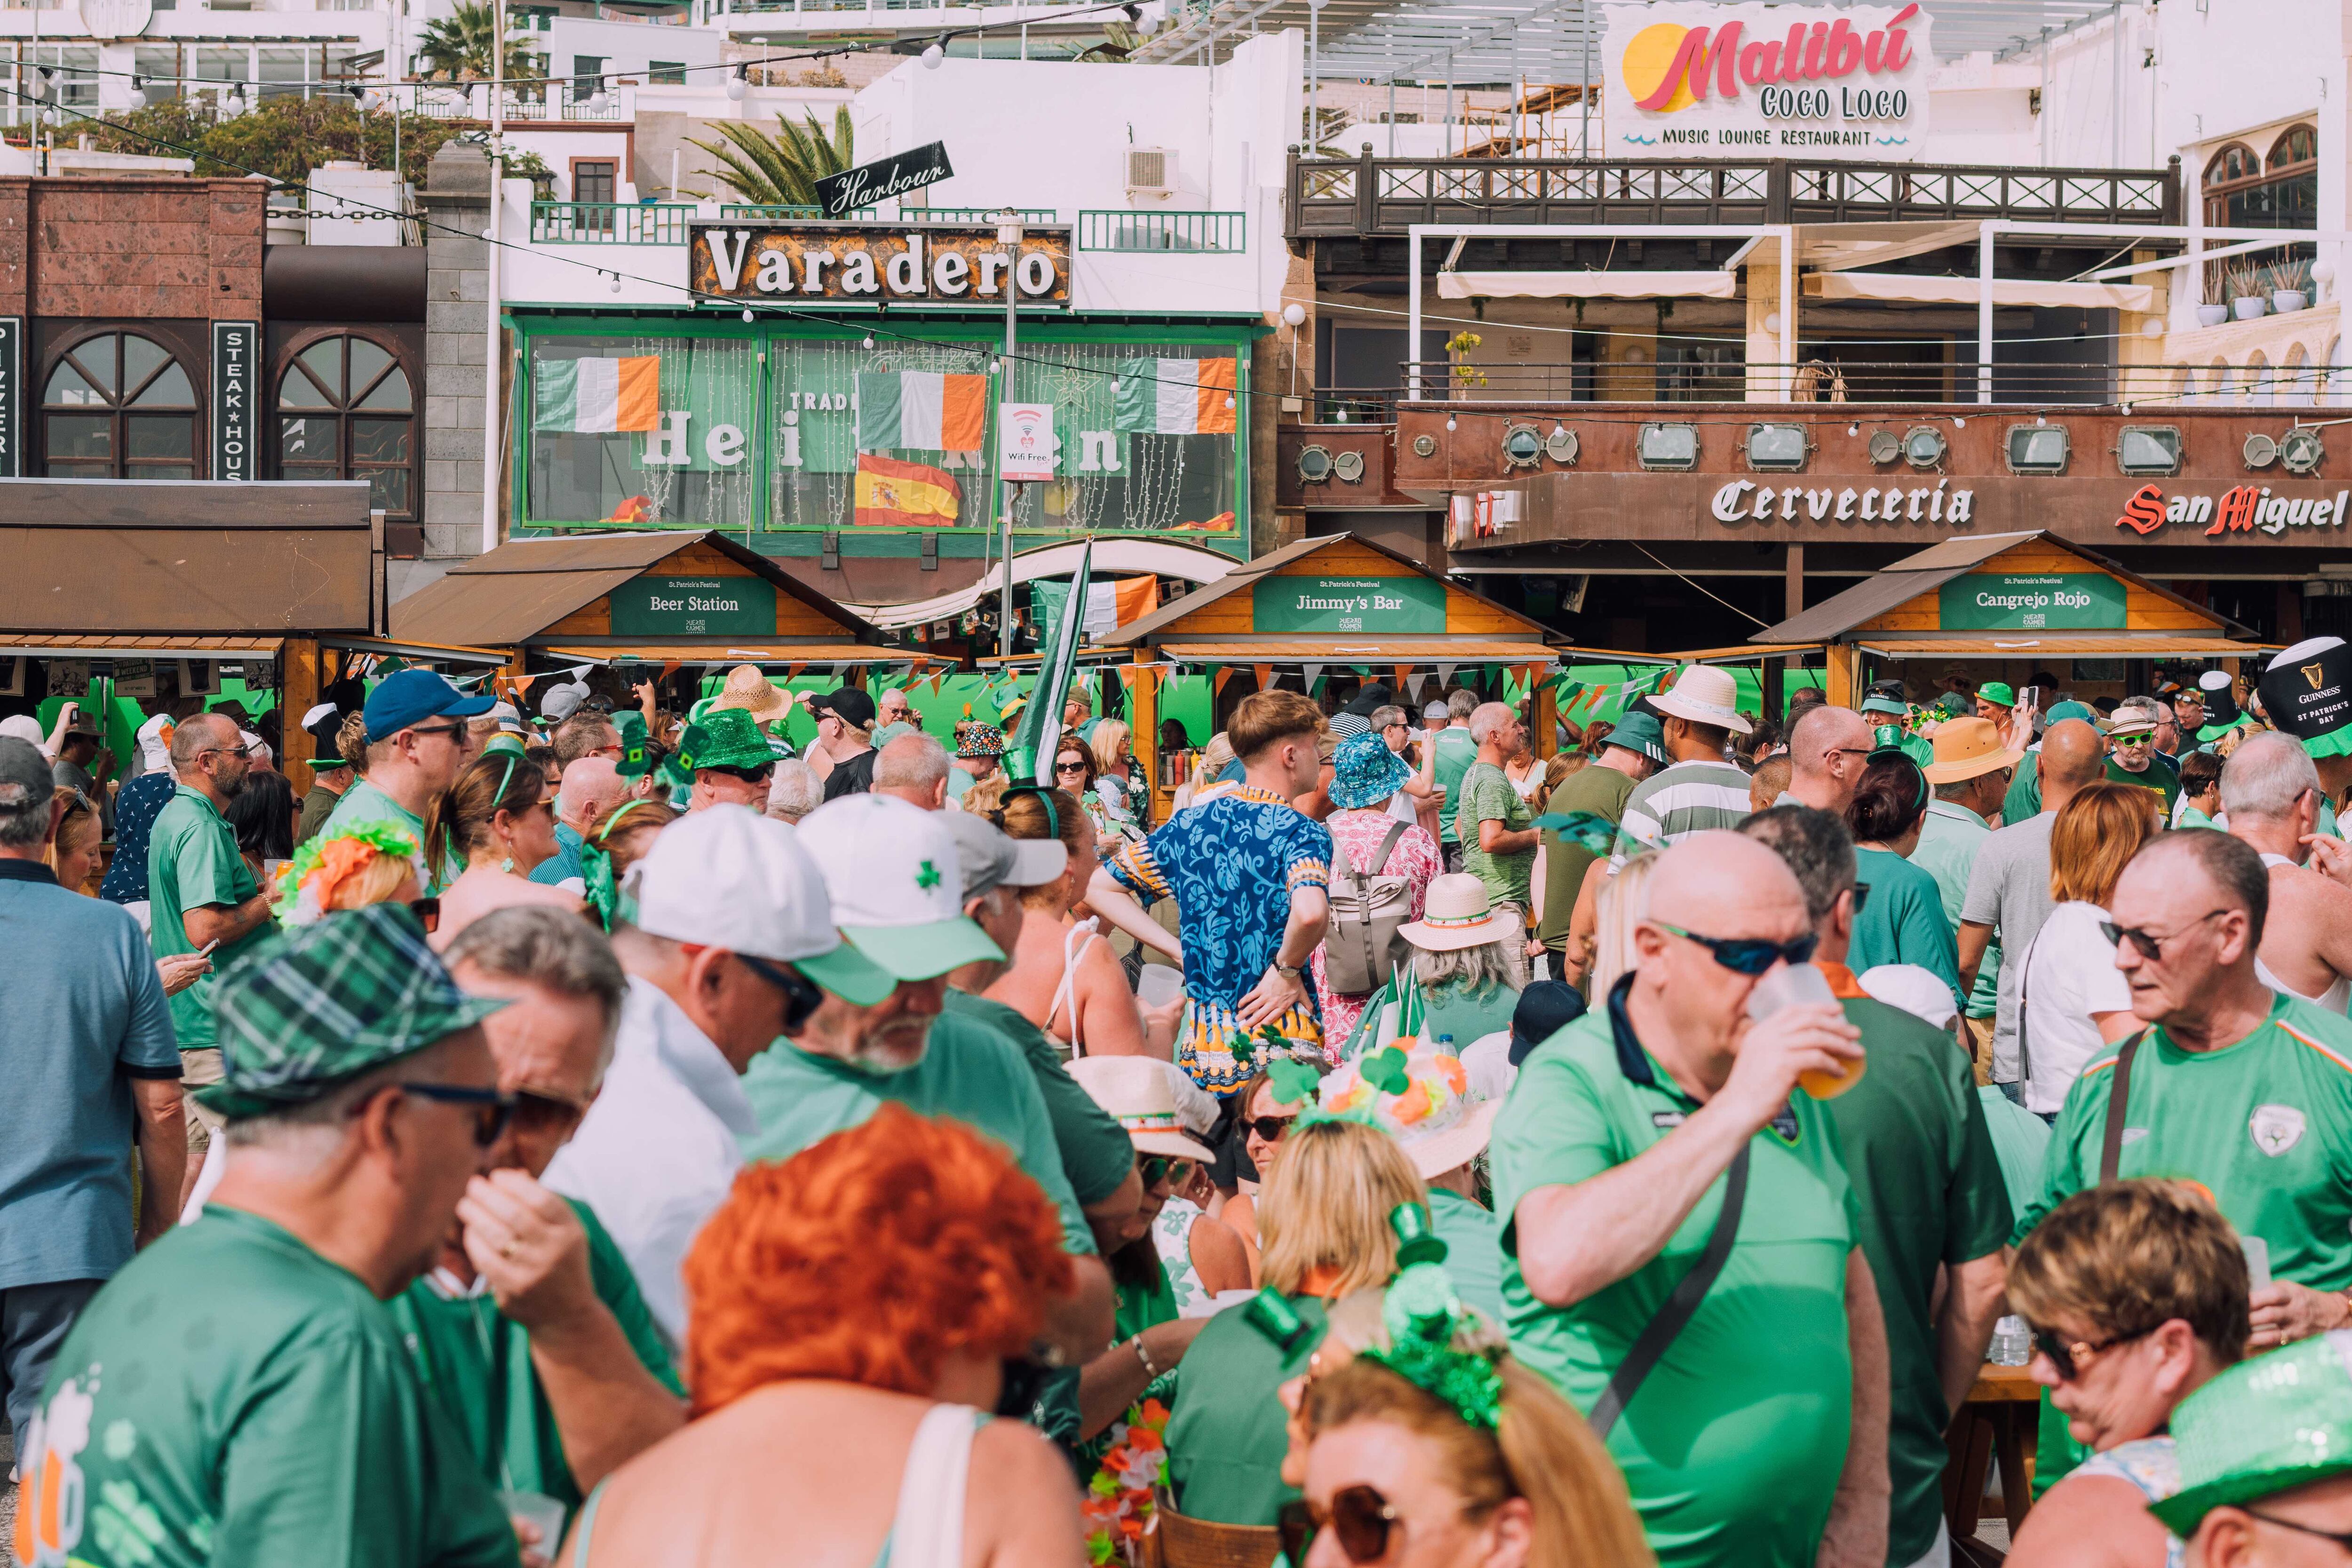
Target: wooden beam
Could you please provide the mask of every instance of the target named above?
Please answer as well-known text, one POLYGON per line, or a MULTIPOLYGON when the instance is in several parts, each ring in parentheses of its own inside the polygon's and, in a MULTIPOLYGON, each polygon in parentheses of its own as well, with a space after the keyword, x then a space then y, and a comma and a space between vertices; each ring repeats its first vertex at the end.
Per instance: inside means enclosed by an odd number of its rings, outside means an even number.
POLYGON ((1856 705, 1859 650, 1851 645, 1833 642, 1826 647, 1825 689, 1828 702, 1832 705, 1851 708, 1856 705))
POLYGON ((280 771, 292 787, 297 805, 311 786, 314 777, 309 756, 309 737, 298 727, 300 718, 320 700, 321 679, 320 645, 314 637, 289 637, 284 640, 279 656, 280 771), (292 755, 301 736, 301 758, 292 755))
POLYGON ((1140 646, 1134 650, 1132 685, 1129 694, 1131 707, 1130 747, 1148 786, 1147 825, 1164 820, 1164 808, 1173 794, 1160 787, 1157 752, 1159 749, 1157 689, 1152 654, 1140 646))

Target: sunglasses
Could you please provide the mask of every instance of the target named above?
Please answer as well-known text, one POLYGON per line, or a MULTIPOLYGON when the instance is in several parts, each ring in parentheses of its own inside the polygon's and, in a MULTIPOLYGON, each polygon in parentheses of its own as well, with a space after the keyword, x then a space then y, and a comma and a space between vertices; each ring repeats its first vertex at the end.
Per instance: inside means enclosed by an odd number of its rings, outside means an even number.
POLYGON ((1083 773, 1086 770, 1086 764, 1082 762, 1058 763, 1055 766, 1056 773, 1083 773))
POLYGON ((1650 921, 1660 929, 1692 942, 1708 950, 1717 963, 1746 977, 1762 976, 1777 963, 1801 963, 1809 961, 1818 946, 1819 937, 1810 931, 1780 943, 1763 939, 1721 939, 1704 936, 1663 921, 1650 921))
POLYGON ((1138 1170, 1143 1185, 1147 1190, 1159 1185, 1164 1181, 1180 1187, 1188 1182, 1192 1173, 1192 1162, 1184 1159, 1158 1156, 1148 1156, 1139 1160, 1138 1170))
POLYGON ((467 726, 462 723, 448 723, 450 724, 412 726, 409 732, 420 737, 437 735, 456 737, 467 733, 467 726))
POLYGON ((1278 1142, 1297 1118, 1294 1117, 1260 1116, 1244 1120, 1244 1126, 1253 1131, 1263 1142, 1278 1142))
POLYGON ((408 907, 419 919, 428 935, 436 932, 440 912, 440 899, 436 896, 422 898, 412 901, 408 907))
POLYGON ((795 972, 749 954, 737 952, 730 955, 752 973, 783 993, 786 998, 786 1009, 781 1033, 793 1035, 822 1005, 824 994, 818 986, 795 972))
POLYGON ((497 1142, 508 1124, 516 1104, 516 1099, 492 1088, 416 1082, 392 1085, 398 1092, 441 1103, 475 1107, 473 1138, 477 1147, 487 1148, 497 1142))
POLYGON ((2246 1509, 2249 1516, 2263 1522, 2288 1530, 2294 1532, 2329 1542, 2342 1551, 2352 1553, 2352 1533, 2341 1533, 2332 1532, 2251 1509, 2246 1509))
POLYGON ((2112 743, 2116 750, 2135 749, 2152 745, 2155 738, 2153 732, 2112 737, 2112 743))
POLYGON ((2036 1348, 2051 1361, 2062 1382, 2074 1382, 2080 1374, 2079 1357, 2094 1354, 2147 1336, 2154 1329, 2116 1336, 2098 1342, 2070 1341, 2063 1339, 2053 1331, 2036 1327, 2032 1332, 2032 1341, 2036 1348))
MULTIPOLYGON (((2143 929, 2121 927, 2111 921, 2102 921, 2098 928, 2106 940, 2118 947, 2128 942, 2144 960, 2153 963, 2162 961, 2161 943, 2176 940, 2186 934, 2189 928, 2163 936, 2158 936, 2143 929)), ((2215 909, 2189 923, 2193 926, 2234 911, 2215 909)))
POLYGON ((1377 1563, 1387 1555, 1392 1530, 1400 1522, 1397 1510, 1380 1491, 1367 1484, 1336 1492, 1328 1510, 1307 1499, 1284 1505, 1277 1521, 1286 1559, 1292 1563, 1302 1563, 1314 1538, 1327 1528, 1332 1532, 1348 1561, 1359 1564, 1377 1563))
POLYGON ((516 1131, 525 1134, 567 1132, 575 1127, 584 1116, 587 1108, 557 1097, 525 1089, 513 1091, 509 1123, 516 1131))

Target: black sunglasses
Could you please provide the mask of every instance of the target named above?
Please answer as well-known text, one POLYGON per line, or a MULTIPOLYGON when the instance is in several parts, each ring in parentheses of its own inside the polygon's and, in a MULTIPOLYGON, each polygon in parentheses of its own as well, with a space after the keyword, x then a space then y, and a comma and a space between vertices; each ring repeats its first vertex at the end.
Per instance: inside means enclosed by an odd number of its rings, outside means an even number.
POLYGON ((2120 948, 2127 940, 2144 960, 2153 963, 2162 961, 2161 943, 2179 939, 2190 927, 2234 911, 2224 909, 2209 911, 2180 931, 2159 937, 2140 928, 2126 928, 2110 921, 2100 922, 2098 928, 2106 940, 2120 948))
POLYGON ((559 1098, 528 1089, 518 1089, 513 1092, 510 1123, 518 1131, 535 1132, 562 1131, 575 1127, 584 1115, 586 1108, 559 1098))
POLYGON ((2076 1359, 2077 1355, 2093 1354, 2143 1338, 2156 1331, 2152 1328, 2096 1342, 2065 1341, 2054 1331, 2036 1327, 2032 1331, 2032 1340, 2036 1348, 2051 1361, 2062 1382, 2073 1382, 2078 1377, 2080 1370, 2076 1359))
POLYGON ((425 932, 431 934, 436 932, 440 912, 440 900, 437 896, 416 899, 408 906, 420 921, 425 932))
POLYGON ((1302 1563, 1316 1535, 1327 1528, 1332 1531, 1348 1561, 1360 1564, 1374 1564, 1387 1556, 1391 1531, 1400 1522, 1397 1510, 1380 1491, 1366 1484, 1343 1489, 1333 1496, 1328 1512, 1308 1500, 1298 1500, 1283 1506, 1276 1521, 1286 1562, 1302 1563))
POLYGON ((1142 1184, 1148 1189, 1157 1186, 1164 1180, 1180 1185, 1189 1177, 1192 1162, 1184 1159, 1160 1156, 1146 1156, 1138 1161, 1138 1168, 1142 1184))
POLYGON ((2286 1529, 2297 1533, 2326 1541, 2348 1553, 2352 1553, 2352 1532, 2343 1533, 2332 1532, 2251 1509, 2246 1509, 2249 1516, 2263 1522, 2286 1529))
POLYGON ((1296 1121, 1296 1117, 1260 1116, 1244 1120, 1243 1126, 1255 1132, 1261 1141, 1267 1142, 1279 1142, 1296 1121))
POLYGON ((784 994, 787 1005, 782 1033, 788 1035, 794 1034, 823 1004, 824 994, 820 988, 794 971, 746 953, 736 952, 731 954, 738 962, 784 994))
POLYGON ((410 732, 418 736, 446 735, 454 737, 465 734, 469 727, 462 722, 438 725, 418 725, 410 727, 410 732))
POLYGON ((1702 936, 1680 927, 1654 920, 1650 923, 1707 949, 1717 963, 1747 977, 1760 976, 1773 967, 1775 963, 1784 961, 1791 964, 1808 962, 1818 946, 1819 937, 1811 932, 1803 933, 1782 943, 1762 939, 1722 939, 1702 936))
POLYGON ((515 1099, 494 1088, 418 1082, 404 1082, 392 1086, 400 1092, 441 1103, 474 1106, 475 1111, 474 1140, 478 1147, 487 1148, 495 1143, 502 1134, 515 1108, 515 1099))

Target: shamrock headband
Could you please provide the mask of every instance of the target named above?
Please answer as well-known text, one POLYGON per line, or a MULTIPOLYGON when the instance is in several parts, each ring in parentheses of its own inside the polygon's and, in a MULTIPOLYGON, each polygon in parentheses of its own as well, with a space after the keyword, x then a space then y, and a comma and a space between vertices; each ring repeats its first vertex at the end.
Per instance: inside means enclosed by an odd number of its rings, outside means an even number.
POLYGON ((596 913, 607 933, 623 912, 622 896, 610 851, 605 847, 605 840, 632 811, 649 803, 641 798, 625 802, 613 813, 582 846, 582 864, 584 900, 596 913))
POLYGON ((381 857, 394 857, 412 865, 421 885, 427 879, 421 852, 415 837, 388 823, 367 823, 323 831, 299 846, 278 873, 278 896, 274 910, 281 925, 292 927, 313 923, 325 914, 327 901, 342 883, 364 869, 381 857))
POLYGON ((1448 1405, 1467 1425, 1491 1434, 1498 1429, 1504 1393, 1497 1362, 1500 1349, 1461 1348, 1458 1339, 1481 1337, 1484 1322, 1463 1304, 1443 1263, 1447 1246, 1434 1234, 1427 1209, 1409 1203, 1393 1209, 1390 1221, 1399 1238, 1399 1271, 1388 1286, 1381 1309, 1389 1343, 1360 1352, 1360 1358, 1379 1363, 1448 1405))

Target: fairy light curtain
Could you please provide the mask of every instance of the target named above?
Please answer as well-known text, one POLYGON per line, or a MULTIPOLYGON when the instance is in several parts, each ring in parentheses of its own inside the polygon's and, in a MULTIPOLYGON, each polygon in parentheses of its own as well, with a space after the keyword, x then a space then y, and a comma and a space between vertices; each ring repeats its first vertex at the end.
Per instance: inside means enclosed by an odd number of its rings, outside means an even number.
POLYGON ((529 514, 537 522, 679 523, 739 531, 755 525, 760 363, 757 343, 738 340, 633 335, 538 338, 532 342, 529 514))

